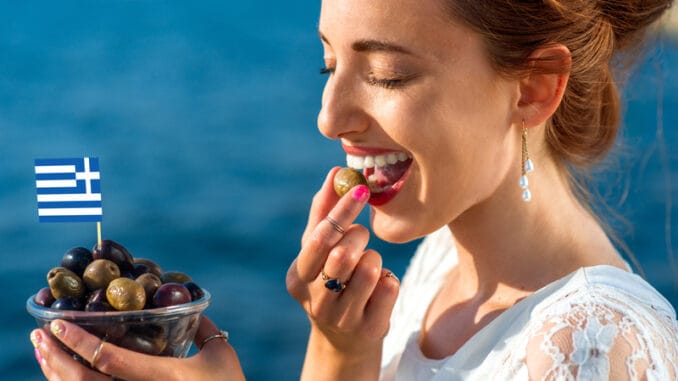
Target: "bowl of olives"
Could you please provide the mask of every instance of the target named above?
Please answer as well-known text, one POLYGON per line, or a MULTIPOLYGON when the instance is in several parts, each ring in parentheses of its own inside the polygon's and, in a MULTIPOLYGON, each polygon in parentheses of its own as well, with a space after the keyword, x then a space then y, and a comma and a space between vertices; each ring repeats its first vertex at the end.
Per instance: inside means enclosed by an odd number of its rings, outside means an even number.
POLYGON ((81 247, 70 249, 64 254, 60 266, 50 269, 46 277, 47 285, 28 298, 26 305, 27 310, 36 320, 39 327, 44 327, 56 319, 63 319, 74 323, 110 343, 139 352, 154 355, 177 357, 185 357, 189 351, 201 317, 210 302, 210 293, 200 287, 186 274, 173 271, 163 271, 156 262, 143 258, 133 258, 126 248, 114 241, 104 240, 91 250, 81 247))

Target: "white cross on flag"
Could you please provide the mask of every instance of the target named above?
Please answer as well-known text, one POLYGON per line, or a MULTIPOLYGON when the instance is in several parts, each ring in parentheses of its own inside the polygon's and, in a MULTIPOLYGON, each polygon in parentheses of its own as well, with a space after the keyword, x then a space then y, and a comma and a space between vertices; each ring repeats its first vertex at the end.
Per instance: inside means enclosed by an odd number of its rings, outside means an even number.
POLYGON ((102 200, 101 195, 99 165, 98 158, 86 158, 79 158, 35 159, 35 168, 37 195, 39 222, 102 222, 102 200))

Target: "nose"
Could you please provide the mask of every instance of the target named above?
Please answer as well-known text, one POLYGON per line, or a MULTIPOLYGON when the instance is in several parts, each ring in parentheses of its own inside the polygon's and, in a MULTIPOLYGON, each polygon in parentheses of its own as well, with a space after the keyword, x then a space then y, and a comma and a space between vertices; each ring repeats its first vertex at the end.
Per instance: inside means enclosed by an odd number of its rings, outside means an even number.
POLYGON ((338 139, 363 132, 369 125, 369 119, 368 115, 365 111, 358 88, 358 84, 354 84, 350 76, 342 74, 338 71, 328 78, 323 91, 322 100, 322 106, 318 116, 318 127, 321 133, 328 138, 333 139, 338 139))

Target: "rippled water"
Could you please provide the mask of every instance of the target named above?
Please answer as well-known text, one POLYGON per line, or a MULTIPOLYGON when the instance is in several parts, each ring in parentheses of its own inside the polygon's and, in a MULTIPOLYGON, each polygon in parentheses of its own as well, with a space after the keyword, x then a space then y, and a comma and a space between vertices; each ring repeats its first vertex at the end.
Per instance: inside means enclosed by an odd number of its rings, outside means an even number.
MULTIPOLYGON (((38 224, 32 168, 33 158, 87 155, 100 157, 104 203, 103 236, 124 243, 135 255, 157 259, 167 269, 185 270, 213 294, 214 302, 207 314, 229 332, 250 380, 298 380, 308 328, 305 316, 284 290, 285 269, 296 254, 310 199, 329 168, 344 160, 339 146, 322 138, 314 126, 323 78, 316 74, 322 63, 316 29, 318 4, 304 6, 293 2, 200 2, 189 6, 181 2, 142 1, 138 2, 72 2, 0 4, 0 256, 6 313, 0 317, 0 371, 3 380, 41 380, 27 335, 34 323, 23 307, 27 297, 43 285, 45 274, 70 246, 93 246, 97 234, 92 224, 38 224)), ((619 209, 636 228, 620 233, 642 263, 650 280, 677 306, 676 276, 667 265, 667 237, 678 243, 676 233, 666 236, 666 216, 675 217, 675 205, 666 213, 667 200, 677 200, 677 164, 678 82, 677 46, 668 42, 634 79, 629 90, 625 153, 618 165, 624 176, 607 178, 615 200, 625 191, 629 196, 619 209), (664 79, 663 146, 657 144, 658 78, 664 79), (662 149, 668 165, 662 166, 662 149)), ((372 245, 384 254, 387 265, 401 275, 416 244, 393 246, 375 240, 372 245)))

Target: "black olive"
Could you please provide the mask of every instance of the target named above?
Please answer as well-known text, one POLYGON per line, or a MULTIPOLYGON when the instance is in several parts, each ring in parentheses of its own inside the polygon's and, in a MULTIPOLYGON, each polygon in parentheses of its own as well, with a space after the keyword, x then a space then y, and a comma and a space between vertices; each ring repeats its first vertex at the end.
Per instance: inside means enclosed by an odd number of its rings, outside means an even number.
POLYGON ((85 269, 93 260, 92 254, 90 250, 86 248, 82 247, 76 247, 68 250, 62 257, 61 266, 67 268, 72 271, 79 276, 83 276, 82 275, 85 269))

